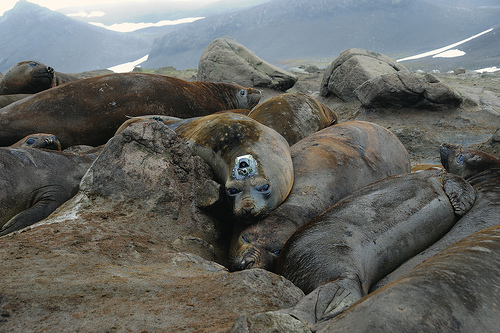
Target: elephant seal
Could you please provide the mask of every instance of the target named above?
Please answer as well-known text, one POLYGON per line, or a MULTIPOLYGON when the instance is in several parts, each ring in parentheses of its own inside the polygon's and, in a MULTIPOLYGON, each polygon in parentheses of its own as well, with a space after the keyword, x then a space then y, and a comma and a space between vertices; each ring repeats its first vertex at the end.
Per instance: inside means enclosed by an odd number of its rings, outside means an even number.
POLYGON ((410 271, 401 278, 370 294, 342 314, 330 321, 320 333, 339 332, 497 332, 500 325, 500 318, 498 311, 500 304, 500 224, 475 233, 446 248, 431 258, 410 271))
POLYGON ((29 135, 9 147, 12 148, 40 148, 52 150, 56 150, 61 151, 61 144, 55 135, 43 133, 36 133, 38 134, 29 135))
POLYGON ((257 104, 261 95, 260 91, 252 88, 246 88, 233 84, 206 82, 190 82, 168 76, 138 73, 120 73, 93 77, 71 82, 39 93, 9 105, 0 110, 0 145, 10 145, 27 135, 40 132, 55 134, 61 142, 63 149, 69 146, 82 144, 96 146, 106 143, 114 134, 118 127, 130 116, 153 114, 167 115, 182 118, 197 117, 228 109, 251 108, 257 104))
POLYGON ((326 127, 333 125, 337 122, 337 114, 328 107, 307 94, 301 93, 285 93, 272 98, 255 107, 248 116, 253 119, 275 130, 285 138, 291 146, 311 134, 326 127))
POLYGON ((28 97, 32 96, 32 94, 10 94, 8 95, 0 95, 0 108, 2 108, 8 105, 25 98, 28 97))
POLYGON ((291 147, 292 160, 294 168, 294 182, 291 192, 285 201, 265 219, 233 234, 230 254, 233 270, 240 270, 250 268, 262 268, 273 271, 280 251, 286 241, 296 229, 347 195, 368 184, 392 175, 410 172, 410 160, 407 150, 392 132, 376 124, 362 121, 350 121, 330 126, 303 139, 291 147))
POLYGON ((39 149, 2 147, 0 151, 0 188, 3 188, 0 192, 0 236, 16 231, 44 219, 63 203, 72 197, 78 191, 80 180, 98 154, 71 154, 62 152, 39 149))
POLYGON ((77 80, 79 79, 74 76, 57 72, 52 68, 36 61, 23 61, 16 64, 7 70, 2 79, 0 85, 0 95, 19 94, 34 94, 65 83, 77 80))
POLYGON ((288 279, 308 294, 295 307, 290 310, 290 314, 300 319, 310 326, 332 318, 344 311, 367 294, 372 284, 398 267, 401 263, 429 246, 451 229, 458 217, 463 216, 474 203, 475 193, 471 185, 462 178, 441 170, 426 170, 420 172, 392 176, 366 186, 341 200, 327 210, 298 229, 285 244, 277 262, 277 273, 288 279))
POLYGON ((472 207, 453 227, 450 231, 430 247, 408 260, 393 272, 378 282, 371 290, 375 290, 401 276, 419 264, 433 256, 446 247, 480 230, 500 224, 500 161, 491 155, 478 151, 467 149, 460 145, 447 143, 443 143, 440 147, 440 152, 441 162, 443 166, 447 171, 463 177, 472 185, 476 192, 476 199, 472 207))
POLYGON ((290 154, 290 147, 284 138, 275 131, 244 115, 231 113, 220 113, 184 121, 177 122, 167 126, 172 129, 182 138, 186 140, 193 153, 199 156, 209 164, 214 172, 216 180, 224 186, 226 196, 231 207, 232 213, 235 217, 244 222, 252 222, 262 218, 282 203, 289 193, 293 183, 293 166, 290 154))

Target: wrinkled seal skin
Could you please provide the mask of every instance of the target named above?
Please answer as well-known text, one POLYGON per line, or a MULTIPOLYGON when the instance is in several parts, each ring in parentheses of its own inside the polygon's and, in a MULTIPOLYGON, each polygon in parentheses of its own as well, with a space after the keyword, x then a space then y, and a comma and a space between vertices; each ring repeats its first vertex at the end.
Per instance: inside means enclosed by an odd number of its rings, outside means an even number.
POLYGON ((40 148, 52 150, 56 150, 61 151, 61 144, 55 135, 43 133, 36 133, 38 134, 29 135, 9 147, 12 148, 40 148))
POLYGON ((500 224, 500 161, 493 156, 479 151, 465 149, 463 146, 454 144, 444 143, 440 146, 441 163, 447 171, 463 177, 472 185, 476 192, 476 200, 473 206, 454 226, 451 230, 438 241, 431 246, 407 261, 396 270, 377 283, 373 288, 375 290, 399 277, 414 267, 433 256, 446 247, 480 230, 500 224))
POLYGON ((277 263, 277 273, 284 276, 308 294, 289 312, 310 326, 332 318, 341 313, 367 294, 372 284, 398 267, 401 263, 429 246, 451 229, 458 217, 464 215, 473 204, 475 197, 475 192, 471 185, 462 178, 441 170, 427 170, 421 172, 392 176, 367 186, 346 197, 317 217, 308 222, 294 233, 284 246, 277 263))
POLYGON ((275 130, 285 138, 291 146, 311 134, 336 123, 337 119, 336 113, 328 107, 306 94, 300 93, 286 93, 274 97, 255 107, 248 116, 253 119, 275 130))
POLYGON ((475 233, 446 248, 430 259, 410 271, 401 278, 369 295, 341 315, 333 319, 321 332, 403 332, 497 332, 500 325, 500 317, 497 312, 500 307, 500 224, 475 233))
POLYGON ((293 166, 290 154, 290 147, 284 138, 275 131, 244 115, 231 113, 221 113, 174 123, 170 127, 182 138, 187 140, 192 152, 206 161, 213 170, 217 181, 223 185, 234 216, 244 222, 252 222, 262 218, 284 201, 289 193, 293 183, 293 166), (256 174, 238 180, 234 175, 235 161, 239 156, 251 155, 257 162, 256 174))
POLYGON ((373 123, 358 121, 350 121, 328 127, 309 136, 291 147, 294 170, 294 183, 290 194, 282 205, 275 210, 265 219, 245 228, 233 237, 230 254, 232 261, 232 269, 239 270, 250 268, 261 268, 274 271, 279 252, 286 241, 296 229, 347 195, 364 186, 392 175, 410 172, 410 160, 407 150, 393 133, 386 129, 373 123))
POLYGON ((0 236, 4 235, 23 228, 44 219, 59 206, 73 196, 78 191, 80 180, 83 176, 97 155, 97 153, 84 155, 39 149, 23 148, 5 148, 0 148, 0 187, 3 191, 0 191, 0 236))
POLYGON ((33 61, 21 61, 7 70, 1 81, 0 88, 0 95, 19 94, 34 94, 62 84, 73 81, 78 80, 78 78, 67 74, 56 72, 54 69, 39 62, 33 61))
POLYGON ((118 127, 130 116, 153 114, 167 115, 182 118, 202 116, 223 110, 239 108, 251 108, 257 104, 260 98, 260 91, 231 84, 203 82, 190 82, 162 75, 135 73, 122 73, 105 75, 71 82, 39 93, 9 105, 0 110, 0 145, 10 145, 27 135, 40 132, 55 134, 61 142, 63 149, 69 146, 82 144, 96 146, 106 143, 114 134, 118 127))

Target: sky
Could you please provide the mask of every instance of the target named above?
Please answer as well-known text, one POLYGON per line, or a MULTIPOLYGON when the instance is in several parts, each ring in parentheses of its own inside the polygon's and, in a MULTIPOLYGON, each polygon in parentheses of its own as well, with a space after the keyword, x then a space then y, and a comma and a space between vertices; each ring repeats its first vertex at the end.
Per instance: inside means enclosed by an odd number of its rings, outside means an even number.
MULTIPOLYGON (((121 3, 126 2, 144 2, 148 0, 28 0, 28 1, 53 10, 70 7, 77 6, 96 4, 121 3)), ((0 0, 0 16, 6 11, 12 9, 18 0, 0 0)), ((213 3, 219 0, 167 0, 170 1, 189 2, 206 4, 213 3)))

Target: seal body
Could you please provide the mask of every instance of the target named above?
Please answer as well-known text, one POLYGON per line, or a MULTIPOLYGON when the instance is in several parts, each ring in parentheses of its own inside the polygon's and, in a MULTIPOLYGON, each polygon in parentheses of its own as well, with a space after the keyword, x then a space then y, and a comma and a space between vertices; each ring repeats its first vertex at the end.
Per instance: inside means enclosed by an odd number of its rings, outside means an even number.
POLYGON ((500 226, 497 225, 475 233, 446 248, 430 259, 419 265, 399 279, 369 295, 341 315, 332 320, 320 333, 336 332, 496 332, 500 326, 498 311, 500 307, 500 226))
POLYGON ((336 123, 337 119, 337 114, 327 106, 306 94, 302 93, 285 93, 272 98, 255 107, 248 116, 253 119, 275 130, 285 138, 291 146, 311 134, 336 123))
POLYGON ((56 208, 76 194, 79 187, 80 180, 90 166, 97 154, 80 155, 40 149, 20 148, 5 148, 0 148, 0 189, 0 236, 23 228, 39 221, 51 214, 56 208))
POLYGON ((0 108, 2 108, 8 105, 27 97, 29 97, 33 94, 11 94, 7 95, 0 95, 0 108))
POLYGON ((36 133, 38 134, 29 135, 9 147, 14 148, 39 148, 53 150, 57 150, 61 151, 61 144, 55 135, 43 133, 36 133))
POLYGON ((440 146, 440 154, 443 167, 448 171, 463 177, 472 185, 476 192, 476 199, 472 207, 453 227, 448 233, 424 251, 416 255, 407 261, 390 274, 377 283, 372 289, 375 290, 399 277, 424 261, 430 258, 446 247, 480 230, 500 224, 500 161, 493 156, 485 153, 473 150, 467 149, 460 145, 444 143, 440 146))
POLYGON ((290 147, 284 138, 275 131, 244 115, 232 113, 221 113, 174 123, 168 126, 175 131, 180 137, 186 139, 193 153, 199 156, 209 164, 213 170, 217 181, 223 185, 234 216, 243 221, 254 221, 262 218, 284 201, 291 189, 293 182, 293 166, 290 154, 290 147))
POLYGON ((33 61, 23 61, 16 64, 7 70, 0 83, 0 94, 4 95, 15 94, 34 94, 65 83, 77 80, 79 79, 67 74, 56 72, 54 69, 39 62, 33 61))
POLYGON ((411 173, 389 177, 365 187, 348 196, 297 230, 285 244, 277 263, 277 273, 283 275, 308 294, 291 312, 311 325, 338 315, 367 294, 372 284, 395 269, 403 262, 432 244, 450 230, 459 216, 464 215, 474 202, 475 196, 474 188, 461 177, 439 170, 427 170, 417 173, 411 173))
POLYGON ((410 172, 410 161, 407 150, 393 133, 386 129, 373 123, 358 121, 350 121, 334 125, 310 135, 291 147, 292 158, 294 169, 294 183, 291 191, 285 202, 263 220, 236 232, 232 240, 231 251, 232 269, 261 268, 274 271, 278 254, 286 241, 296 229, 347 195, 364 186, 392 175, 410 172))
POLYGON ((158 114, 184 118, 201 116, 228 109, 243 108, 251 108, 257 104, 260 98, 260 92, 252 88, 247 89, 233 84, 202 82, 190 82, 166 76, 140 73, 122 73, 105 75, 71 82, 39 93, 9 105, 0 110, 0 145, 10 145, 27 135, 41 132, 55 134, 61 142, 63 149, 69 146, 82 144, 96 146, 106 143, 114 134, 118 127, 130 116, 136 116, 148 114, 158 114))

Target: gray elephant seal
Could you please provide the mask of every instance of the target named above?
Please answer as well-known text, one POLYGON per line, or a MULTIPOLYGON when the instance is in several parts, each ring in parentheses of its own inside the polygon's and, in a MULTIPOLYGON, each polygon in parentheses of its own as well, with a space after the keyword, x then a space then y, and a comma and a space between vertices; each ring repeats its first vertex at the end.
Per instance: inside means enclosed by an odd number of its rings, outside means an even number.
POLYGON ((497 312, 500 306, 500 224, 475 233, 446 248, 430 259, 410 271, 401 278, 369 295, 345 312, 332 320, 321 332, 441 332, 497 332, 500 325, 500 317, 497 312))
POLYGON ((73 81, 78 80, 78 78, 67 74, 57 72, 52 68, 36 61, 23 61, 16 64, 7 70, 0 82, 0 94, 4 95, 17 94, 34 94, 62 84, 73 81))
POLYGON ((80 180, 98 154, 81 155, 40 149, 20 148, 0 148, 0 166, 2 170, 0 174, 0 218, 0 236, 13 232, 35 223, 45 218, 63 203, 72 197, 78 191, 80 180))
POLYGON ((70 82, 39 93, 9 105, 0 110, 0 145, 7 146, 32 133, 52 133, 58 137, 64 149, 69 146, 78 145, 98 146, 107 142, 128 116, 136 116, 152 114, 159 114, 182 118, 198 117, 229 109, 253 108, 260 99, 260 91, 232 84, 205 82, 190 82, 162 75, 135 73, 123 73, 106 75, 70 82))
POLYGON ((289 312, 311 326, 334 317, 344 311, 367 294, 371 285, 398 267, 401 263, 429 246, 451 229, 459 216, 463 216, 473 204, 475 197, 474 188, 461 177, 439 170, 427 170, 421 172, 392 176, 367 186, 348 196, 297 230, 284 245, 277 264, 277 272, 291 281, 305 292, 310 293, 289 312))
POLYGON ((336 123, 337 121, 337 114, 328 107, 307 94, 299 93, 285 93, 272 98, 255 107, 248 116, 253 119, 275 130, 285 138, 291 146, 311 134, 336 123))
POLYGON ((286 241, 296 229, 347 195, 364 186, 392 175, 410 172, 410 161, 408 152, 396 136, 388 130, 373 123, 358 121, 350 121, 334 125, 310 135, 291 147, 292 160, 294 168, 294 181, 292 189, 286 200, 265 219, 234 233, 230 251, 233 271, 251 268, 263 268, 274 272, 278 255, 286 241))
POLYGON ((61 144, 55 135, 43 133, 38 133, 36 134, 29 135, 9 147, 12 148, 38 148, 61 151, 61 144))
POLYGON ((462 176, 472 185, 476 192, 476 199, 472 207, 453 227, 448 233, 431 246, 407 261, 390 274, 378 282, 373 288, 373 291, 401 276, 419 264, 430 258, 446 247, 480 230, 500 224, 500 161, 491 155, 478 151, 467 149, 460 145, 447 143, 443 143, 440 147, 441 162, 444 168, 449 172, 462 176))
POLYGON ((284 138, 275 131, 244 115, 231 113, 221 113, 174 123, 169 126, 182 138, 187 140, 192 152, 206 161, 213 169, 217 181, 223 185, 234 216, 244 221, 254 221, 262 218, 281 204, 290 192, 293 182, 293 166, 290 154, 290 147, 284 138))

